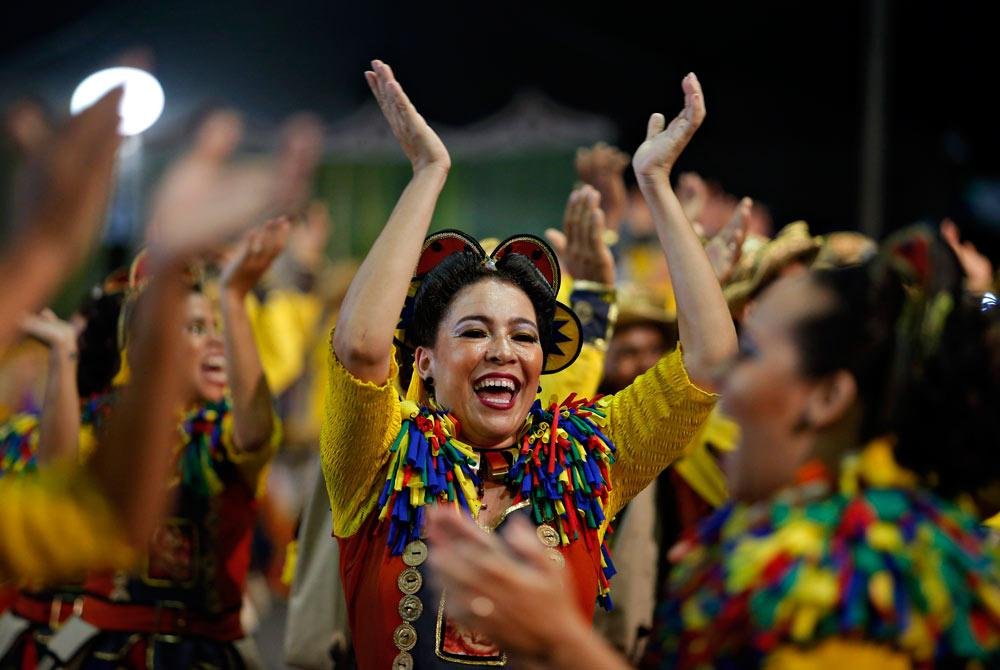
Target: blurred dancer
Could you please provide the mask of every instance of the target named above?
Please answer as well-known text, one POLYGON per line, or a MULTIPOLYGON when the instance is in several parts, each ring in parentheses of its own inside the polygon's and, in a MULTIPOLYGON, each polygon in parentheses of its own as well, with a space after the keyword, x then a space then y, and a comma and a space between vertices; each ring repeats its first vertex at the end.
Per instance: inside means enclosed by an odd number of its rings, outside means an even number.
MULTIPOLYGON (((723 378, 724 404, 741 426, 741 443, 726 467, 734 500, 674 547, 670 597, 659 607, 654 643, 643 664, 648 667, 746 666, 767 663, 769 667, 909 667, 941 663, 951 667, 983 667, 1000 654, 1000 556, 977 519, 927 491, 928 482, 940 490, 976 490, 993 479, 988 448, 1000 433, 995 407, 1000 383, 1000 314, 963 298, 963 277, 954 256, 927 229, 908 230, 884 244, 881 256, 859 265, 780 279, 765 291, 744 325, 740 353, 723 378), (902 480, 887 453, 894 455, 924 482, 902 480), (940 421, 936 409, 946 397, 948 421, 940 421)), ((599 668, 625 667, 599 639, 566 622, 573 607, 556 584, 558 575, 535 547, 526 528, 511 529, 507 547, 495 537, 484 537, 456 514, 438 514, 430 538, 450 548, 431 557, 452 600, 453 613, 548 667, 599 668), (535 625, 511 626, 507 612, 533 610, 535 625), (482 570, 489 570, 493 580, 471 579, 482 570)))

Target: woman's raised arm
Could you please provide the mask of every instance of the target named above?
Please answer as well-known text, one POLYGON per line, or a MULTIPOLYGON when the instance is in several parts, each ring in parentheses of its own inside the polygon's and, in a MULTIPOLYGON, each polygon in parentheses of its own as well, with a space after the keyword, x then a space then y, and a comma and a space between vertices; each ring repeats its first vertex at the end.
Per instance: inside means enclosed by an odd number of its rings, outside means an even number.
POLYGON ((409 100, 388 65, 376 60, 365 76, 388 123, 413 167, 413 177, 403 192, 388 221, 363 262, 344 299, 333 341, 335 355, 350 373, 361 380, 381 384, 388 380, 393 335, 412 275, 438 199, 450 167, 450 158, 444 145, 409 100))
POLYGON ((661 244, 665 252, 677 305, 679 335, 684 348, 684 362, 690 378, 701 387, 711 389, 715 369, 735 353, 737 346, 735 329, 715 274, 698 238, 671 186, 670 173, 676 161, 705 118, 706 108, 701 86, 696 76, 690 72, 681 83, 685 94, 685 108, 665 127, 664 115, 655 112, 649 119, 646 141, 634 152, 633 165, 639 186, 650 209, 661 244))

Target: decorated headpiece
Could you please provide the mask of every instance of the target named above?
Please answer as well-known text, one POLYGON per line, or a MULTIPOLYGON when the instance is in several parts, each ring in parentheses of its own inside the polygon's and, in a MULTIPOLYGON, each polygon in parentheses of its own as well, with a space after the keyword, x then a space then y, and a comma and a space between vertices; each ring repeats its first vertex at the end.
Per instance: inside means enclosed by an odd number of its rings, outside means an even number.
POLYGON ((906 290, 906 300, 897 325, 898 350, 904 358, 903 365, 922 362, 937 352, 948 317, 960 299, 961 272, 958 264, 945 245, 936 238, 936 234, 929 226, 917 225, 903 229, 883 242, 882 251, 889 266, 900 278, 906 290))
POLYGON ((547 374, 558 372, 569 366, 578 356, 582 345, 581 326, 578 318, 571 308, 555 300, 560 284, 559 264, 555 254, 546 242, 533 235, 521 234, 510 237, 498 243, 489 255, 473 237, 456 230, 444 230, 428 236, 424 243, 407 295, 395 335, 397 343, 411 349, 415 346, 408 338, 407 329, 413 325, 415 301, 419 289, 425 278, 446 259, 457 254, 469 254, 480 261, 487 269, 496 271, 499 263, 509 255, 521 255, 531 263, 550 290, 555 308, 550 338, 542 344, 545 357, 542 373, 547 374))
POLYGON ((743 306, 779 275, 786 268, 796 262, 811 264, 822 245, 822 238, 811 235, 806 221, 795 221, 782 228, 774 239, 768 240, 750 234, 744 243, 741 258, 723 291, 731 312, 736 315, 742 310, 743 306))

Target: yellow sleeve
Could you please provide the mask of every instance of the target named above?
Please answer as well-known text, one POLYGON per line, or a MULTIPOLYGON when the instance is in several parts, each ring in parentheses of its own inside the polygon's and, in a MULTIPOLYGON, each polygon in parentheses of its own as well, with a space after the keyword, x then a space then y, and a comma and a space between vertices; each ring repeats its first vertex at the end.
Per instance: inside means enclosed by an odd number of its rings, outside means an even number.
POLYGON ((399 373, 393 355, 390 359, 390 369, 387 381, 381 385, 361 381, 349 373, 334 354, 330 345, 329 379, 325 400, 325 420, 322 426, 320 440, 321 462, 331 506, 334 535, 347 538, 355 533, 376 504, 385 469, 390 457, 390 448, 401 427, 400 398, 392 382, 399 373))
POLYGON ((717 406, 711 413, 704 427, 697 437, 690 451, 674 464, 678 474, 706 501, 714 507, 720 507, 728 498, 728 490, 725 477, 714 454, 710 448, 721 451, 731 451, 736 448, 739 435, 738 425, 719 411, 717 406))
POLYGON ((278 395, 285 391, 303 372, 308 351, 320 319, 322 308, 320 301, 316 296, 295 291, 273 290, 268 293, 267 299, 262 303, 252 294, 248 294, 245 303, 264 373, 273 394, 278 395))
POLYGON ((827 668, 850 668, 854 670, 907 670, 912 667, 909 657, 888 647, 862 641, 832 638, 813 648, 803 649, 792 646, 780 647, 768 655, 763 664, 764 670, 823 670, 827 668))
POLYGON ((277 452, 283 437, 282 422, 272 410, 273 429, 269 442, 259 449, 252 451, 237 450, 233 438, 233 416, 231 411, 223 417, 222 428, 222 438, 221 442, 226 452, 227 457, 239 470, 244 480, 260 496, 264 491, 267 478, 261 476, 277 452))
POLYGON ((699 388, 691 382, 683 363, 682 351, 679 345, 675 350, 663 356, 655 366, 641 375, 630 385, 607 400, 607 432, 617 448, 617 457, 611 471, 612 487, 607 518, 612 519, 625 504, 642 490, 673 461, 682 455, 704 425, 718 397, 699 388))
POLYGON ((14 581, 25 584, 39 585, 77 578, 88 570, 131 567, 135 554, 121 532, 121 526, 106 500, 96 487, 84 469, 71 465, 62 464, 41 470, 35 474, 0 478, 0 503, 3 509, 0 519, 0 581, 14 581))
POLYGON ((603 350, 593 344, 585 343, 577 360, 566 369, 558 373, 542 376, 540 382, 541 390, 537 396, 544 405, 549 405, 554 397, 556 403, 561 403, 571 393, 575 392, 579 398, 591 399, 596 396, 598 387, 602 378, 605 354, 603 350))

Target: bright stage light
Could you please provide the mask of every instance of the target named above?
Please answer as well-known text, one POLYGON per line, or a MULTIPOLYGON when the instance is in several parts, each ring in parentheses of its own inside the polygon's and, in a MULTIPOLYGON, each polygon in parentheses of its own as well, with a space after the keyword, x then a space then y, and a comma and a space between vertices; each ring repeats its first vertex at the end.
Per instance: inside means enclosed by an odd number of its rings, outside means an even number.
POLYGON ((75 115, 92 105, 111 89, 124 84, 124 92, 119 109, 121 120, 119 131, 126 136, 137 135, 152 126, 160 116, 163 110, 165 99, 163 90, 156 78, 146 71, 130 67, 114 67, 93 73, 83 80, 77 87, 72 96, 70 106, 71 113, 75 115))

